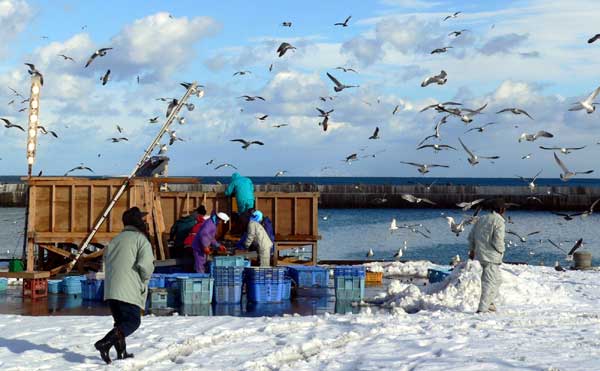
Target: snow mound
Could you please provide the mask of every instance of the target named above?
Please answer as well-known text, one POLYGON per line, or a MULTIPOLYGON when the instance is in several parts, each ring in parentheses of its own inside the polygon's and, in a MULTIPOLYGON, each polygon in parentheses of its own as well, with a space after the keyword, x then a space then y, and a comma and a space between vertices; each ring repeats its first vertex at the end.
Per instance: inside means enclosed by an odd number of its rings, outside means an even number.
POLYGON ((410 276, 427 277, 427 270, 435 266, 434 264, 428 261, 412 261, 404 263, 398 262, 392 262, 386 263, 376 262, 364 264, 369 271, 376 272, 384 272, 384 277, 395 276, 410 276))
POLYGON ((501 269, 502 277, 502 284, 500 288, 500 304, 513 305, 533 305, 562 304, 570 301, 568 292, 560 282, 554 284, 552 278, 556 273, 553 268, 543 267, 535 267, 523 265, 502 265, 501 269))

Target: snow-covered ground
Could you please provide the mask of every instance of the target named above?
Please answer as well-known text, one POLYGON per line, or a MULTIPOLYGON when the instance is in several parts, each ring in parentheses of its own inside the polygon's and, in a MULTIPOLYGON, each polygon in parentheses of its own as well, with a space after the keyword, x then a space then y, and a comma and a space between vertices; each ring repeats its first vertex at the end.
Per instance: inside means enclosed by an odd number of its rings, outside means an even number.
MULTIPOLYGON (((108 369, 143 370, 600 370, 600 272, 556 272, 553 268, 503 265, 502 270, 504 282, 496 314, 473 314, 480 288, 478 275, 480 268, 477 263, 470 262, 461 266, 445 282, 420 289, 399 282, 393 283, 378 299, 387 309, 367 307, 358 315, 294 316, 271 318, 205 317, 144 317, 141 328, 128 339, 128 350, 135 353, 135 358, 116 362, 108 369), (408 314, 404 311, 420 310, 414 314, 408 314)), ((0 319, 0 370, 89 370, 105 368, 92 344, 112 326, 111 317, 26 317, 4 314, 0 319)), ((409 270, 417 267, 402 267, 397 263, 393 267, 384 267, 385 272, 409 270)))

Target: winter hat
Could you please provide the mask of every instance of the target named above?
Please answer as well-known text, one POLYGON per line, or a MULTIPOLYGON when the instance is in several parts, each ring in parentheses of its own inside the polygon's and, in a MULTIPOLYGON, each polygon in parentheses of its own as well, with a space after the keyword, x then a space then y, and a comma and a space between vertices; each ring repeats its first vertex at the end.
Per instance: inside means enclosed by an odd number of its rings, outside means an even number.
POLYGON ((218 212, 217 215, 218 218, 222 220, 226 223, 230 220, 229 216, 226 213, 222 212, 218 212))
POLYGON ((263 218, 263 214, 261 211, 257 210, 255 211, 254 211, 250 220, 260 223, 261 222, 263 218))

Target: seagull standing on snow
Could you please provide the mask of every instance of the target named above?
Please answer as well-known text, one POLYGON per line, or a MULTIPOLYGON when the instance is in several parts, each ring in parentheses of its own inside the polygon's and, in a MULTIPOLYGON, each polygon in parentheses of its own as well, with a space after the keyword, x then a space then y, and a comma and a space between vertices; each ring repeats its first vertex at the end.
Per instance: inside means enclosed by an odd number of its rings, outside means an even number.
POLYGON ((403 253, 403 248, 401 248, 403 247, 399 248, 397 252, 394 254, 393 259, 394 257, 397 261, 398 260, 402 257, 403 253))
POLYGON ((600 87, 598 87, 584 100, 576 103, 575 102, 573 107, 568 110, 571 111, 576 111, 585 109, 588 114, 590 114, 594 112, 596 108, 595 105, 599 103, 593 102, 593 100, 597 97, 600 92, 600 87))
POLYGON ((554 157, 556 162, 563 172, 559 175, 561 180, 566 182, 567 181, 574 176, 582 174, 590 174, 594 172, 594 170, 591 170, 580 172, 575 171, 575 172, 569 170, 566 166, 554 152, 554 157))

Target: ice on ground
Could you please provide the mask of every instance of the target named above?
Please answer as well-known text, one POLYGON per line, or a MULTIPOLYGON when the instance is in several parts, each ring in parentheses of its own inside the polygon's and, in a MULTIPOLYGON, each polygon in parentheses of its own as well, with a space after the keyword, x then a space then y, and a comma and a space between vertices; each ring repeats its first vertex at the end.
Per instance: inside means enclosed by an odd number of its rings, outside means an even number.
POLYGON ((374 272, 384 272, 384 277, 397 276, 408 276, 427 277, 428 269, 438 266, 428 261, 411 261, 409 262, 374 262, 365 264, 368 270, 374 272))

